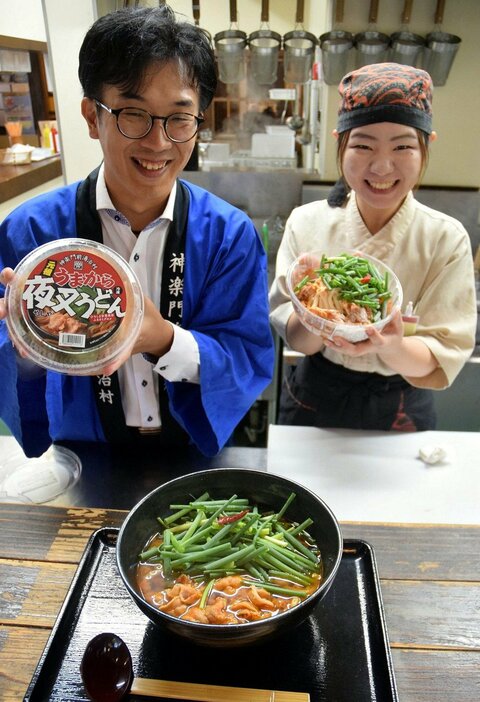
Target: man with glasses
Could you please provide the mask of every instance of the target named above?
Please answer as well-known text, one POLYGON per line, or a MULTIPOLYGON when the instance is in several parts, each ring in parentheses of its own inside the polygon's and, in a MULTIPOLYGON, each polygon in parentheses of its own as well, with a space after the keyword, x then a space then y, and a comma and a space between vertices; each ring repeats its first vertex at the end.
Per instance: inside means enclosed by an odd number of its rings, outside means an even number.
MULTIPOLYGON (((235 428, 272 377, 273 347, 268 318, 266 260, 262 245, 248 216, 205 190, 177 178, 191 157, 197 132, 217 87, 214 54, 207 33, 189 22, 179 22, 167 4, 156 8, 126 8, 99 18, 86 34, 79 54, 79 76, 84 95, 81 107, 91 138, 100 140, 104 163, 83 181, 24 203, 3 222, 0 233, 1 284, 7 284, 18 261, 35 246, 64 237, 79 237, 102 242, 122 255, 136 272, 144 292, 145 314, 140 332, 128 354, 102 375, 90 378, 64 375, 32 368, 16 355, 7 336, 5 321, 0 322, 0 415, 29 455, 41 455, 52 441, 76 439, 168 447, 177 447, 193 443, 206 455, 215 455, 227 441, 235 428)), ((7 314, 2 303, 0 319, 7 314)))

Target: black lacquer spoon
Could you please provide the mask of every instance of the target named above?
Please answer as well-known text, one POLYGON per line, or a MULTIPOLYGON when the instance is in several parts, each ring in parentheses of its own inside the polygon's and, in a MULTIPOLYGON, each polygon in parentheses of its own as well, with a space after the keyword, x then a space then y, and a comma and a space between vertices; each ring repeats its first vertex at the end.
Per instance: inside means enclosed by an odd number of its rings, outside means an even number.
POLYGON ((125 642, 117 635, 110 633, 102 633, 91 639, 86 648, 81 663, 80 670, 85 689, 90 698, 96 702, 116 702, 122 699, 130 690, 133 680, 133 666, 130 652, 125 642))
POLYGON ((88 643, 81 662, 80 671, 85 690, 93 702, 119 702, 130 693, 141 696, 158 697, 170 699, 193 700, 200 702, 262 702, 309 702, 311 696, 307 693, 266 690, 158 680, 134 677, 132 659, 127 645, 118 635, 111 633, 103 633, 96 636, 88 643))

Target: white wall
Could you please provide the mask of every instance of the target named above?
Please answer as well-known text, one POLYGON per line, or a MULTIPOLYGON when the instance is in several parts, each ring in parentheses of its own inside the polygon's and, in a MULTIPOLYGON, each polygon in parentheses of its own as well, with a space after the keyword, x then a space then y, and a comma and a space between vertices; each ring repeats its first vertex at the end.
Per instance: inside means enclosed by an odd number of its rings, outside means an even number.
MULTIPOLYGON (((327 11, 329 0, 304 0, 304 18, 303 27, 295 25, 297 0, 269 0, 269 28, 283 35, 287 32, 297 28, 303 28, 317 35, 321 33, 327 25, 327 11)), ((231 28, 230 15, 230 0, 200 0, 200 25, 209 31, 212 35, 231 28)), ((261 0, 237 0, 237 22, 235 27, 249 34, 261 28, 261 0)), ((193 20, 192 5, 192 0, 166 0, 176 13, 185 15, 188 20, 193 20)), ((100 13, 114 10, 117 4, 116 0, 97 0, 97 4, 100 13)), ((142 0, 141 5, 158 6, 158 0, 142 0)))
POLYGON ((11 37, 17 37, 34 41, 46 42, 46 33, 41 1, 39 0, 0 0, 0 15, 1 19, 0 30, 0 34, 11 37))
POLYGON ((51 75, 53 81, 57 118, 61 140, 63 174, 67 184, 83 178, 99 164, 102 156, 98 141, 89 138, 85 122, 80 112, 80 104, 82 93, 77 75, 78 67, 78 53, 86 31, 95 19, 94 0, 42 0, 45 17, 51 75))
MULTIPOLYGON (((304 7, 304 21, 302 26, 295 26, 296 12, 296 0, 269 0, 269 28, 282 35, 294 29, 305 29, 318 36, 327 25, 327 14, 328 0, 305 0, 304 7)), ((226 0, 200 0, 200 24, 213 34, 230 28, 230 3, 226 0)), ((261 0, 237 0, 237 23, 235 27, 249 34, 261 28, 261 0)), ((176 12, 185 14, 188 18, 192 18, 192 0, 169 0, 169 4, 176 12)))

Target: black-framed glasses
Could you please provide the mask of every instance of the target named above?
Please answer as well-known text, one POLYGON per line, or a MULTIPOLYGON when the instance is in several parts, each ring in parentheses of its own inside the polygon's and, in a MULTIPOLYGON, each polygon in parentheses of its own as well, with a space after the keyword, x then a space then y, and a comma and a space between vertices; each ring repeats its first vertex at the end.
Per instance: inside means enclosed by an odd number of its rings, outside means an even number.
POLYGON ((114 109, 110 108, 98 100, 94 98, 95 103, 100 107, 104 109, 115 117, 117 127, 121 134, 130 139, 139 139, 148 135, 152 128, 155 120, 161 120, 165 134, 170 141, 177 143, 181 143, 188 142, 197 134, 200 124, 205 121, 203 118, 187 113, 180 112, 165 116, 155 116, 144 110, 139 108, 129 107, 114 109))

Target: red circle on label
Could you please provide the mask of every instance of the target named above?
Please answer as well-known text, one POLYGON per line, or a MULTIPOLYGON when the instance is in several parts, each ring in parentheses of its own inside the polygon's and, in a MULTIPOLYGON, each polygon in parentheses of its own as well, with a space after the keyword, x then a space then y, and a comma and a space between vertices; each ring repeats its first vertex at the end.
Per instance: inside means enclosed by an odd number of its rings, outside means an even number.
POLYGON ((56 252, 43 259, 33 268, 23 286, 22 299, 22 312, 26 323, 33 333, 54 348, 60 348, 77 353, 97 347, 111 337, 121 325, 126 312, 127 294, 124 281, 119 271, 102 257, 88 251, 71 249, 66 251, 56 252))

